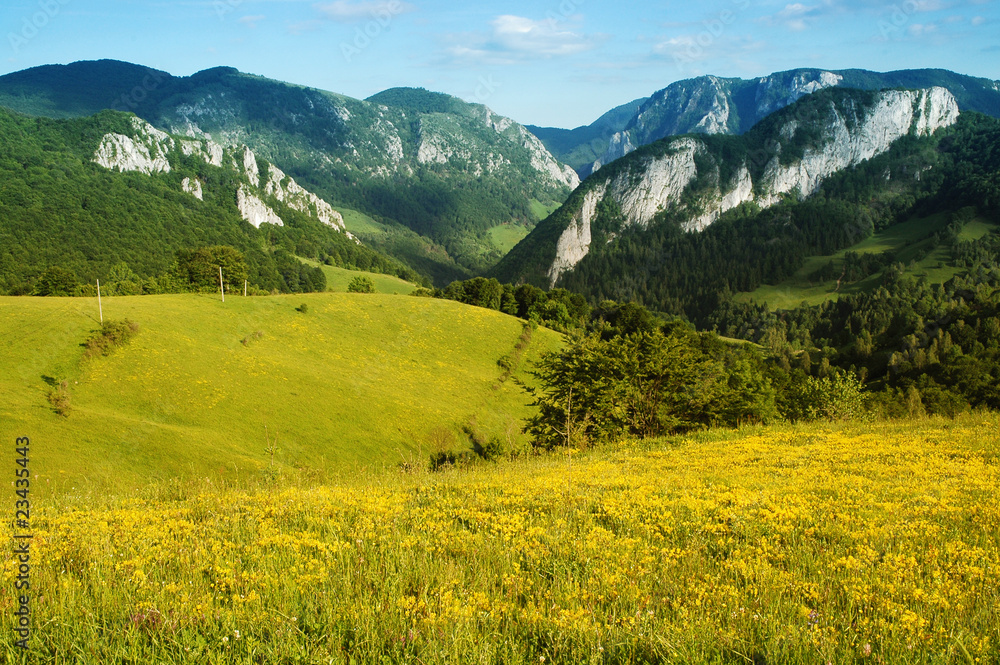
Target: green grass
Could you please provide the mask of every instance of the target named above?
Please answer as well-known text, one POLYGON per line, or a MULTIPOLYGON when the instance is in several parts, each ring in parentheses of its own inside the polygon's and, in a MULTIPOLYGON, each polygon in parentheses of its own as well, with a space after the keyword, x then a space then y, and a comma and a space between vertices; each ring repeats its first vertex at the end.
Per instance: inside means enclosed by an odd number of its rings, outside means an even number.
POLYGON ((352 209, 338 208, 338 212, 343 216, 347 230, 356 235, 382 235, 386 233, 386 227, 365 214, 352 209))
POLYGON ((518 243, 529 234, 530 229, 520 225, 507 223, 489 228, 489 236, 495 246, 503 252, 507 253, 518 243))
POLYGON ((973 241, 978 240, 997 228, 996 224, 981 218, 977 218, 965 225, 959 236, 960 241, 973 241))
MULTIPOLYGON (((104 298, 104 317, 136 321, 141 328, 132 343, 108 356, 82 361, 82 343, 97 327, 97 304, 93 299, 0 297, 0 395, 0 441, 28 435, 32 441, 32 474, 59 487, 146 482, 171 477, 255 477, 269 461, 265 425, 271 439, 277 438, 276 462, 281 468, 298 467, 323 472, 423 458, 443 442, 458 450, 470 447, 464 429, 478 430, 482 436, 502 435, 530 413, 525 394, 511 379, 500 385, 497 359, 511 352, 522 332, 522 322, 510 316, 449 301, 378 294, 327 293, 243 298, 182 295, 104 298), (65 418, 56 414, 46 398, 53 383, 68 381, 71 413, 65 418), (309 306, 305 315, 295 310, 303 302, 309 306)), ((537 330, 517 376, 541 351, 558 347, 561 338, 550 330, 537 330)))
POLYGON ((314 267, 319 266, 323 271, 327 280, 327 292, 333 292, 346 293, 349 284, 356 276, 367 276, 375 283, 376 293, 408 295, 420 286, 397 277, 384 274, 353 270, 325 265, 314 260, 298 257, 300 261, 314 267))
MULTIPOLYGON (((855 283, 843 284, 837 291, 837 281, 814 282, 808 278, 830 261, 838 271, 842 267, 846 252, 871 253, 894 252, 896 262, 903 263, 908 274, 914 277, 924 277, 931 283, 944 283, 964 271, 950 265, 951 257, 949 248, 942 246, 932 247, 933 240, 927 236, 946 227, 949 221, 948 215, 942 213, 922 218, 916 218, 890 227, 848 248, 827 256, 809 256, 793 276, 777 284, 760 286, 752 292, 737 295, 737 300, 766 303, 771 309, 790 309, 802 304, 815 305, 838 298, 840 293, 854 293, 870 291, 881 283, 882 271, 855 283)), ((968 241, 978 239, 997 228, 995 224, 978 217, 963 228, 960 239, 968 241)))
POLYGON ((536 199, 531 199, 530 206, 531 211, 538 221, 543 220, 560 207, 561 204, 553 202, 546 204, 536 199))

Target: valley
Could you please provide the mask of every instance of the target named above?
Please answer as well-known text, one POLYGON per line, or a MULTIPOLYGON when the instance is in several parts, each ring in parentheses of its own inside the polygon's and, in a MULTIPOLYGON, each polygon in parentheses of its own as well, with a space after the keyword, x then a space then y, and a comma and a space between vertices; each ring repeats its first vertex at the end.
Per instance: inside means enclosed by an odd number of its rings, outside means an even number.
MULTIPOLYGON (((355 97, 219 66, 182 76, 107 58, 34 67, 0 77, 0 433, 19 469, 0 534, 31 554, 0 561, 0 659, 5 662, 380 663, 986 663, 1000 660, 995 571, 1000 554, 1000 82, 944 70, 793 69, 747 79, 700 74, 632 98, 576 129, 523 125, 475 99, 399 85, 355 97)), ((460 57, 507 68, 499 52, 545 37, 529 66, 604 45, 600 34, 578 42, 575 14, 546 23, 504 14, 460 57)), ((358 56, 357 71, 428 8, 389 2, 384 37, 358 56)), ((314 5, 328 24, 346 25, 380 3, 314 5)), ((283 26, 305 44, 321 33, 319 22, 283 26)), ((218 25, 271 30, 263 14, 218 25)), ((803 27, 817 8, 787 6, 803 27)))

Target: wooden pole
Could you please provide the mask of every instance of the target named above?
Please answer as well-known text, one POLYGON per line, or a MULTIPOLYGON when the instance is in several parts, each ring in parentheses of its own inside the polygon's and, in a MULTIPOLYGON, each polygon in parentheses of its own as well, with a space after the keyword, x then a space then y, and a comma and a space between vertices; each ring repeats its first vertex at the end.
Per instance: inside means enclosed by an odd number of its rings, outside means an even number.
POLYGON ((247 280, 245 280, 244 291, 244 297, 246 297, 247 293, 247 280))
POLYGON ((100 320, 103 325, 103 312, 101 300, 100 287, 99 279, 97 279, 97 291, 99 304, 99 308, 100 320))
POLYGON ((220 265, 219 267, 220 285, 220 291, 222 295, 222 301, 224 304, 225 300, 224 291, 223 278, 222 269, 220 265))

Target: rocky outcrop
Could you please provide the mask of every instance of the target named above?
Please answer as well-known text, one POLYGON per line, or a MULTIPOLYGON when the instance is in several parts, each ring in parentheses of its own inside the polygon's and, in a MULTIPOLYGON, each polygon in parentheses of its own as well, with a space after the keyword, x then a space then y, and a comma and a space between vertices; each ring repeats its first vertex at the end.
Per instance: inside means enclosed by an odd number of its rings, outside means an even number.
MULTIPOLYGON (((555 256, 547 274, 551 287, 589 253, 591 226, 598 203, 606 197, 614 199, 621 211, 625 226, 645 226, 661 211, 673 207, 688 215, 682 226, 689 231, 702 231, 728 210, 748 201, 766 209, 790 194, 802 198, 815 193, 828 176, 886 152, 895 141, 906 135, 925 136, 956 122, 959 112, 955 97, 942 87, 916 91, 891 90, 876 93, 873 101, 863 104, 850 95, 839 104, 831 98, 820 103, 820 139, 802 149, 802 158, 784 164, 780 154, 792 144, 803 121, 793 112, 775 130, 770 153, 752 156, 737 166, 727 182, 719 182, 720 166, 703 140, 688 136, 667 141, 659 157, 639 156, 623 165, 619 164, 602 182, 596 173, 587 182, 597 179, 557 242, 555 256), (678 207, 693 182, 702 177, 716 182, 706 195, 699 187, 699 201, 688 200, 682 209, 678 207), (712 165, 712 173, 699 173, 699 165, 712 165), (749 163, 754 159, 764 159, 760 164, 749 163), (751 171, 758 173, 756 182, 751 171)), ((829 79, 814 84, 831 83, 829 79)))
POLYGON ((284 224, 281 218, 259 198, 249 191, 246 185, 241 184, 237 192, 237 205, 242 218, 256 228, 259 228, 263 224, 273 224, 279 226, 283 226, 284 224))
POLYGON ((563 272, 572 268, 588 254, 591 241, 591 221, 594 216, 597 204, 603 199, 606 189, 606 185, 586 194, 580 209, 557 241, 556 254, 556 259, 550 268, 548 274, 550 287, 554 285, 563 272))
POLYGON ((207 163, 217 167, 221 167, 224 154, 224 150, 222 146, 210 140, 201 141, 201 140, 180 139, 179 144, 183 153, 188 156, 195 155, 201 158, 207 163))
POLYGON ((355 238, 346 229, 342 215, 326 202, 314 194, 304 189, 277 167, 269 164, 268 179, 264 186, 265 195, 272 196, 292 208, 312 216, 321 222, 346 234, 350 237, 355 238))
POLYGON ((523 126, 517 124, 517 131, 520 136, 522 146, 529 151, 531 165, 537 171, 545 175, 555 183, 567 186, 572 189, 576 188, 580 183, 579 175, 570 167, 555 160, 539 139, 532 134, 523 126))
POLYGON ((98 164, 108 169, 123 171, 137 171, 148 174, 160 172, 170 172, 171 168, 168 158, 169 153, 174 147, 174 141, 167 134, 156 129, 141 119, 132 117, 134 136, 111 133, 104 136, 98 146, 93 159, 98 164))
POLYGON ((201 181, 197 178, 193 179, 186 176, 182 181, 182 190, 187 193, 191 194, 196 198, 203 201, 203 190, 201 181))
MULTIPOLYGON (((232 168, 243 180, 236 192, 238 210, 243 219, 258 229, 262 223, 284 226, 283 220, 263 199, 269 196, 311 217, 361 243, 346 228, 342 215, 325 201, 299 185, 276 166, 268 165, 266 181, 262 184, 260 166, 254 152, 244 144, 231 151, 211 140, 191 138, 175 139, 137 118, 132 118, 134 136, 110 133, 103 137, 94 155, 94 161, 105 168, 148 173, 171 172, 170 153, 178 148, 181 155, 199 157, 207 164, 219 168, 232 168)), ((203 183, 199 178, 185 177, 181 183, 182 190, 200 200, 204 199, 203 183)))
POLYGON ((763 207, 774 205, 784 194, 795 193, 800 197, 812 195, 829 175, 883 153, 898 139, 911 133, 917 136, 926 136, 939 128, 951 125, 957 120, 959 112, 955 98, 944 88, 933 88, 922 91, 883 91, 874 107, 863 112, 858 110, 853 114, 831 114, 831 120, 823 130, 824 144, 821 149, 807 149, 802 159, 788 166, 782 166, 778 155, 772 158, 765 171, 761 188, 766 192, 755 200, 763 207))
POLYGON ((686 230, 700 232, 716 221, 724 213, 743 203, 753 200, 753 182, 749 171, 745 165, 740 168, 724 193, 716 188, 714 195, 705 204, 705 209, 702 214, 692 217, 685 225, 686 230))
POLYGON ((731 99, 731 80, 713 76, 708 76, 697 79, 678 82, 656 93, 641 107, 625 130, 613 135, 605 152, 592 166, 593 172, 605 165, 632 152, 638 147, 671 135, 687 133, 731 133, 735 131, 735 122, 731 99))
POLYGON ((260 174, 255 154, 249 147, 243 146, 242 165, 246 176, 250 184, 254 186, 259 186, 260 180, 260 174))
POLYGON ((755 101, 757 118, 761 119, 780 109, 792 104, 804 96, 829 87, 840 85, 843 80, 843 76, 827 71, 814 72, 806 71, 793 74, 789 81, 786 77, 777 74, 756 79, 755 101))
POLYGON ((594 162, 591 170, 595 171, 599 169, 604 165, 628 154, 635 150, 635 146, 631 143, 631 136, 626 132, 617 132, 611 138, 607 149, 602 157, 594 162))

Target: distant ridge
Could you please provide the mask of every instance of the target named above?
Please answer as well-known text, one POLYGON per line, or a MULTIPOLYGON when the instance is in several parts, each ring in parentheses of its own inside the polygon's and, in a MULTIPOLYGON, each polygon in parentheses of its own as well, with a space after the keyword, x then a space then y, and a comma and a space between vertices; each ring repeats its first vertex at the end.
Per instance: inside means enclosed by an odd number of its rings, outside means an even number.
POLYGON ((599 137, 579 130, 559 130, 548 128, 531 128, 556 157, 572 165, 583 177, 637 148, 668 136, 690 133, 719 134, 742 134, 772 113, 791 104, 806 95, 830 87, 843 87, 871 90, 894 88, 917 89, 942 86, 954 95, 961 111, 975 111, 1000 118, 1000 82, 968 76, 941 69, 902 70, 883 73, 859 69, 835 70, 804 68, 790 70, 752 79, 705 76, 675 82, 651 95, 615 131, 599 137), (597 154, 588 164, 581 160, 584 155, 597 154))

